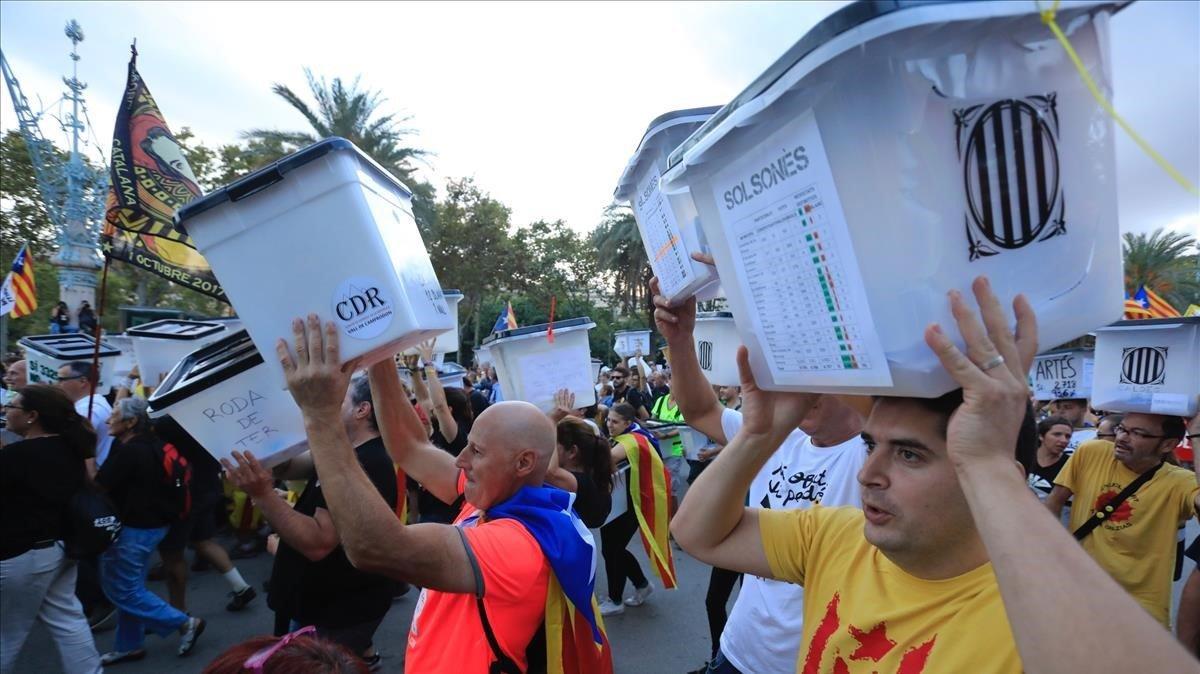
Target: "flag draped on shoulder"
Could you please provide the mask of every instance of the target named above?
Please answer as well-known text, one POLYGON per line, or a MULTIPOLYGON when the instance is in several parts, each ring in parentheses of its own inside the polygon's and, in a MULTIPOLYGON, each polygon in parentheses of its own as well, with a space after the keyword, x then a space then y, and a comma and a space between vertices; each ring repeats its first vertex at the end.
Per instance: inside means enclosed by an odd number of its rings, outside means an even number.
POLYGON ((136 50, 129 64, 127 84, 119 107, 114 131, 105 224, 101 239, 104 254, 111 259, 118 259, 219 300, 228 301, 208 263, 195 248, 193 240, 173 225, 173 215, 181 207, 203 194, 182 148, 170 130, 155 101, 136 69, 136 50))
POLYGON ((595 572, 595 543, 591 533, 573 510, 574 494, 554 487, 522 487, 512 498, 488 508, 486 515, 492 519, 509 518, 519 521, 537 542, 552 570, 546 598, 545 627, 546 632, 547 670, 550 674, 612 674, 611 650, 594 595, 595 572))
POLYGON ((669 541, 671 478, 661 458, 653 437, 635 424, 632 430, 616 437, 616 441, 624 448, 630 465, 629 486, 633 508, 638 521, 644 547, 656 574, 667 590, 677 586, 672 552, 669 541))
POLYGON ((12 319, 19 318, 30 314, 37 309, 36 283, 34 275, 33 260, 27 243, 20 250, 14 260, 9 274, 5 279, 0 303, 2 310, 0 314, 8 313, 12 319))
POLYGON ((516 329, 518 326, 513 309, 511 305, 511 301, 508 301, 504 309, 502 309, 492 330, 493 333, 507 330, 516 329))

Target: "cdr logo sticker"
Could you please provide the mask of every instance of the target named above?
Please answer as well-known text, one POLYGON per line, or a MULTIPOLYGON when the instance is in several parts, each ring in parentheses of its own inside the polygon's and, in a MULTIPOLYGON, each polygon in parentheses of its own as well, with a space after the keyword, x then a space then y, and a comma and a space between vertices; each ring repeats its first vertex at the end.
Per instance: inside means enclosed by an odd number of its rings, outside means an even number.
POLYGON ((375 280, 364 277, 351 277, 339 285, 332 298, 332 312, 336 318, 343 334, 356 339, 369 339, 379 336, 389 327, 393 319, 394 311, 392 299, 384 295, 381 285, 375 280))

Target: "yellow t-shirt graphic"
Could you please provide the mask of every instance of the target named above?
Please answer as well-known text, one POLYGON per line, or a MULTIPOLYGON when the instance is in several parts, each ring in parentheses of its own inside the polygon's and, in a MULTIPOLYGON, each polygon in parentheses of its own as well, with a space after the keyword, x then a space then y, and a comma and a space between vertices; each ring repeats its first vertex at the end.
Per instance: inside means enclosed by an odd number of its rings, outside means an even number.
POLYGON ((804 635, 796 670, 806 674, 831 673, 840 674, 883 672, 905 674, 1019 672, 1023 670, 990 563, 953 578, 939 581, 920 580, 899 568, 863 537, 864 517, 860 509, 815 507, 805 510, 759 511, 760 535, 774 577, 805 586, 804 635))
MULTIPOLYGON (((1086 551, 1149 612, 1164 625, 1168 625, 1178 526, 1194 515, 1194 498, 1200 489, 1192 472, 1169 464, 1162 466, 1156 474, 1116 509, 1081 542, 1086 551)), ((1112 442, 1100 440, 1083 443, 1067 462, 1054 482, 1075 493, 1069 527, 1075 531, 1138 476, 1114 458, 1112 442)))

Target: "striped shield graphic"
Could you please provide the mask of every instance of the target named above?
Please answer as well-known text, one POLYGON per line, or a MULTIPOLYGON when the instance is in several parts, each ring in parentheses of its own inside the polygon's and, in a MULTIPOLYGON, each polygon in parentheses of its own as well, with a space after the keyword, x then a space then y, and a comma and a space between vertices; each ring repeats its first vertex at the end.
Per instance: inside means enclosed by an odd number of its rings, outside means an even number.
POLYGON ((1019 99, 1007 99, 954 111, 967 206, 966 225, 971 260, 1012 250, 1065 233, 1057 141, 1057 119, 1054 94, 1019 99))
POLYGON ((1166 369, 1167 347, 1131 347, 1123 349, 1123 357, 1120 375, 1120 382, 1124 384, 1143 385, 1160 385, 1164 383, 1166 369))

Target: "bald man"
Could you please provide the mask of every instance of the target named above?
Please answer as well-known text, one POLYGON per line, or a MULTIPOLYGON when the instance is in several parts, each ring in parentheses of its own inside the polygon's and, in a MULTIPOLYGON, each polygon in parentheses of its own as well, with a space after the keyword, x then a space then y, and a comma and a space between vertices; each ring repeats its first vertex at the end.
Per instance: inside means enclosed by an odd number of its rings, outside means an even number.
POLYGON ((338 416, 353 365, 339 369, 336 327, 310 316, 307 324, 293 323, 295 358, 284 339, 276 346, 290 389, 303 414, 311 451, 334 525, 350 562, 361 570, 402 579, 423 587, 413 618, 405 662, 406 670, 426 672, 487 672, 496 659, 482 626, 475 594, 482 595, 488 621, 501 650, 522 672, 528 668, 526 649, 543 621, 551 563, 527 528, 516 519, 487 517, 485 510, 505 504, 526 487, 541 488, 557 440, 554 424, 532 404, 512 401, 493 404, 477 418, 468 437, 468 444, 457 458, 433 446, 402 389, 395 365, 388 359, 370 368, 370 378, 380 429, 393 460, 437 498, 449 504, 462 494, 466 502, 454 525, 434 524, 403 525, 375 490, 358 462, 338 416))

